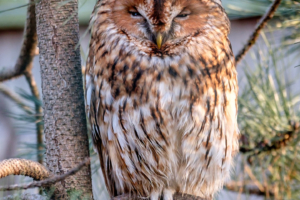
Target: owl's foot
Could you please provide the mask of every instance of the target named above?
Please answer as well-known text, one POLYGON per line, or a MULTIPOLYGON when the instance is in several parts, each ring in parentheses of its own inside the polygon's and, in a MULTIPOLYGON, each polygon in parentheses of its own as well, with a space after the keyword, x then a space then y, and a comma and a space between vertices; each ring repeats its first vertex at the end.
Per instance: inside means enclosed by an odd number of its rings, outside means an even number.
POLYGON ((150 196, 150 200, 159 200, 160 192, 156 191, 152 191, 150 196))
POLYGON ((151 194, 150 199, 153 200, 159 200, 161 195, 163 198, 163 200, 173 200, 173 195, 175 192, 175 190, 171 189, 165 189, 164 188, 163 193, 162 195, 161 192, 157 191, 153 191, 151 194))
POLYGON ((173 200, 173 195, 175 192, 175 190, 171 189, 164 189, 163 194, 163 200, 173 200))

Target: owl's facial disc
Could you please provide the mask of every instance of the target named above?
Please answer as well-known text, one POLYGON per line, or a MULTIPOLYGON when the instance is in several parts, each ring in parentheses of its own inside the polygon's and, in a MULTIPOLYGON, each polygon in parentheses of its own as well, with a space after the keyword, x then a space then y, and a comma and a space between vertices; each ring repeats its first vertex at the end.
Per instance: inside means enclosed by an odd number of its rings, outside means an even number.
POLYGON ((208 22, 209 10, 206 1, 192 0, 121 0, 116 0, 113 6, 113 13, 112 17, 117 27, 125 32, 129 36, 136 38, 136 41, 143 45, 147 44, 153 48, 160 50, 164 49, 171 45, 180 41, 196 32, 208 22))
MULTIPOLYGON (((155 31, 155 33, 149 33, 149 35, 151 35, 149 39, 154 43, 156 44, 158 49, 161 49, 161 45, 162 47, 163 43, 165 43, 168 38, 168 34, 166 34, 159 30, 164 29, 165 25, 163 22, 158 22, 160 23, 152 24, 151 23, 152 28, 154 26, 159 31, 155 31)), ((149 21, 148 21, 144 18, 142 14, 140 14, 136 8, 130 8, 129 10, 129 14, 130 12, 132 18, 136 19, 145 20, 146 26, 148 25, 149 21)), ((149 26, 148 29, 150 29, 149 26)))

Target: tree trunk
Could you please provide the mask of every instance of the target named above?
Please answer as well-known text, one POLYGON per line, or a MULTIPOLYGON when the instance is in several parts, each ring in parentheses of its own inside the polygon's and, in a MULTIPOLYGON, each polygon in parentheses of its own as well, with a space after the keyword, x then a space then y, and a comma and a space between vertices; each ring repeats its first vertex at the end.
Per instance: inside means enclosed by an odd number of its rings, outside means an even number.
MULTIPOLYGON (((53 174, 58 175, 65 173, 82 162, 85 158, 89 156, 88 140, 85 113, 83 87, 81 69, 80 50, 76 46, 79 42, 78 5, 77 0, 40 0, 36 5, 37 27, 38 40, 40 52, 40 61, 42 81, 42 86, 44 106, 44 128, 46 148, 46 166, 53 174)), ((80 191, 90 199, 92 199, 92 193, 91 174, 90 167, 85 167, 78 173, 62 181, 55 184, 54 199, 69 199, 67 192, 74 190, 80 191)))

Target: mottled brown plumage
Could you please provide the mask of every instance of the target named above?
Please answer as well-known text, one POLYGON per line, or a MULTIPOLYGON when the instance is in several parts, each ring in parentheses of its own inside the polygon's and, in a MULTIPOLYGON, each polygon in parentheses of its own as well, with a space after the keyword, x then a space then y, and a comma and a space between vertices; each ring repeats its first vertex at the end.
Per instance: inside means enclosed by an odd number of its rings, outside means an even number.
POLYGON ((89 118, 92 128, 93 143, 98 153, 106 185, 111 196, 127 193, 131 193, 157 200, 161 194, 165 200, 171 200, 174 192, 185 193, 201 197, 210 198, 218 191, 229 176, 233 157, 238 148, 237 107, 237 85, 235 63, 228 37, 229 29, 229 21, 219 0, 102 0, 97 3, 91 21, 92 26, 90 48, 86 71, 87 103, 89 118))

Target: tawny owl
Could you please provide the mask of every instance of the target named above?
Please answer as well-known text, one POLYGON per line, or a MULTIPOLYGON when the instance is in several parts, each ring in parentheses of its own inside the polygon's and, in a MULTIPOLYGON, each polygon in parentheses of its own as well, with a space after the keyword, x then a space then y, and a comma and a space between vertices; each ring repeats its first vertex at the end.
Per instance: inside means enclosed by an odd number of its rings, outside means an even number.
POLYGON ((230 173, 233 157, 238 148, 237 105, 237 84, 235 62, 228 36, 230 28, 229 21, 220 0, 102 0, 97 3, 91 19, 91 40, 86 71, 87 79, 87 103, 89 118, 92 128, 93 143, 98 153, 106 185, 111 196, 129 193, 157 200, 162 196, 164 200, 171 200, 174 192, 185 193, 209 199, 220 189, 230 173))

